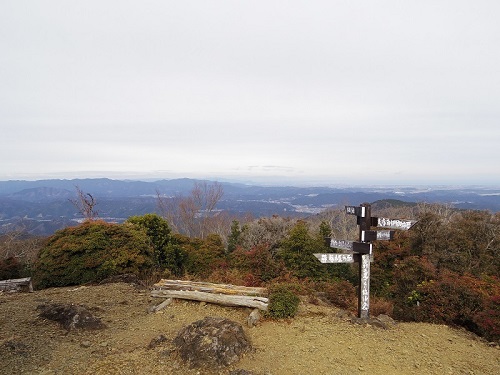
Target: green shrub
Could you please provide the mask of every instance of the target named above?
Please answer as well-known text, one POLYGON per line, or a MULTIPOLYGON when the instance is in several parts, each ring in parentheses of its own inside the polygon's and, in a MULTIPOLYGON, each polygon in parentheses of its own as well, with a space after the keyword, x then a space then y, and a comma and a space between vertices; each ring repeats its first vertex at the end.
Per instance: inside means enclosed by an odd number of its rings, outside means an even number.
POLYGON ((226 259, 225 250, 221 237, 216 234, 209 234, 206 239, 190 238, 177 235, 175 239, 182 250, 185 257, 185 272, 191 275, 194 275, 201 278, 207 278, 213 271, 225 266, 226 259))
POLYGON ((298 310, 300 300, 298 296, 293 292, 293 286, 286 284, 279 284, 272 287, 270 291, 269 297, 268 314, 271 318, 280 319, 287 318, 295 316, 298 310))
MULTIPOLYGON (((140 216, 133 216, 127 219, 126 223, 136 225, 144 230, 149 237, 154 250, 156 266, 163 268, 171 266, 172 260, 172 244, 171 231, 167 221, 156 214, 147 214, 140 216)), ((173 270, 169 270, 176 274, 177 269, 173 270)), ((177 268, 180 265, 176 264, 177 268)), ((175 258, 174 262, 178 260, 175 258)))
POLYGON ((41 288, 55 286, 76 285, 91 282, 96 282, 117 274, 130 273, 140 275, 153 265, 154 255, 149 239, 144 231, 133 226, 120 224, 111 224, 100 221, 90 221, 76 227, 69 227, 56 232, 53 236, 49 237, 45 247, 41 250, 39 258, 35 265, 34 280, 36 286, 41 288))
POLYGON ((286 238, 282 242, 277 256, 282 259, 287 268, 296 276, 300 278, 304 278, 323 279, 327 277, 327 268, 323 265, 314 257, 313 253, 320 253, 324 251, 324 241, 316 238, 310 234, 308 224, 304 221, 298 221, 296 225, 290 230, 286 238))

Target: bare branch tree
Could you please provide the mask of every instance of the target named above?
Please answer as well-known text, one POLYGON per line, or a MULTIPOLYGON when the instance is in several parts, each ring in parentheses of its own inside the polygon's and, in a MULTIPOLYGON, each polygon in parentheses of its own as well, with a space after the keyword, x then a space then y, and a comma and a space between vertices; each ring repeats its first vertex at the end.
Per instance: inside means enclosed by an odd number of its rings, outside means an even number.
POLYGON ((25 265, 30 266, 35 262, 42 245, 43 238, 32 236, 28 234, 25 230, 17 230, 6 233, 0 236, 0 260, 11 258, 15 258, 19 260, 25 265))
POLYGON ((183 197, 178 195, 171 197, 163 195, 159 190, 156 190, 158 208, 162 217, 164 217, 168 222, 173 232, 181 233, 182 231, 180 227, 181 225, 179 219, 180 216, 179 211, 179 204, 183 197))
POLYGON ((157 190, 158 206, 161 213, 166 219, 173 230, 186 235, 195 237, 204 238, 211 233, 220 232, 220 228, 215 210, 217 204, 223 196, 223 187, 217 182, 209 184, 206 181, 202 182, 196 182, 188 197, 179 196, 171 197, 165 197, 157 190))
POLYGON ((95 207, 97 203, 93 196, 89 193, 85 193, 77 186, 75 186, 77 193, 77 199, 68 199, 78 210, 87 221, 91 221, 96 220, 98 216, 98 212, 96 211, 95 207))

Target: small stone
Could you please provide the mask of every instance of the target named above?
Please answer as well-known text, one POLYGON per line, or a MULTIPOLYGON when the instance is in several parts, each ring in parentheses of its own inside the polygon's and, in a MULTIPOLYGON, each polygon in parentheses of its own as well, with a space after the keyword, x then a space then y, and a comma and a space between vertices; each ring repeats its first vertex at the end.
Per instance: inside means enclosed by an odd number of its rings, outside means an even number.
POLYGON ((167 341, 167 337, 162 334, 160 334, 160 335, 152 339, 148 346, 148 349, 152 349, 158 346, 167 341))
POLYGON ((91 346, 91 342, 89 341, 84 341, 80 343, 81 347, 85 348, 89 348, 91 346))
POLYGON ((249 315, 247 319, 247 324, 249 327, 253 327, 257 325, 257 324, 261 318, 261 314, 259 310, 260 309, 254 309, 249 315))

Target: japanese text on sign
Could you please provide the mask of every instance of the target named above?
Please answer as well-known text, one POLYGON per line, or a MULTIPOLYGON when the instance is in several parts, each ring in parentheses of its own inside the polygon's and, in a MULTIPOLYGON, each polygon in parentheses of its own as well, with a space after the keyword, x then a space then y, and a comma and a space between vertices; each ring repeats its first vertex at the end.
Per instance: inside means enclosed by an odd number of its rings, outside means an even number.
POLYGON ((354 258, 352 254, 327 253, 321 254, 320 261, 322 263, 350 263, 354 262, 354 258))
POLYGON ((408 230, 414 223, 413 221, 408 220, 392 219, 382 218, 378 218, 378 226, 383 227, 393 228, 400 229, 408 230))

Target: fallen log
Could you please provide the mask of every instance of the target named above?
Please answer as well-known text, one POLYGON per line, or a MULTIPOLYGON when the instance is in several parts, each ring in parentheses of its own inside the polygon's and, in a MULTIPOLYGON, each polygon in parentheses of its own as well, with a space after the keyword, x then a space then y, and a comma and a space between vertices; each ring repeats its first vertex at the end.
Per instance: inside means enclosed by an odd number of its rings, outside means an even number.
POLYGON ((230 295, 222 294, 216 294, 198 291, 186 290, 151 290, 151 297, 164 298, 174 298, 192 300, 229 306, 241 306, 257 308, 264 311, 267 311, 268 305, 268 298, 256 296, 248 296, 229 294, 230 295))
POLYGON ((263 296, 267 295, 267 289, 260 287, 253 287, 237 286, 229 284, 217 284, 206 282, 199 282, 179 280, 174 280, 162 279, 157 283, 153 285, 153 290, 169 290, 192 291, 196 291, 215 294, 237 295, 250 296, 263 296))
POLYGON ((15 292, 21 291, 22 287, 25 287, 29 292, 33 292, 33 288, 32 284, 31 277, 27 277, 29 278, 12 279, 4 280, 0 280, 0 291, 4 291, 15 292))

